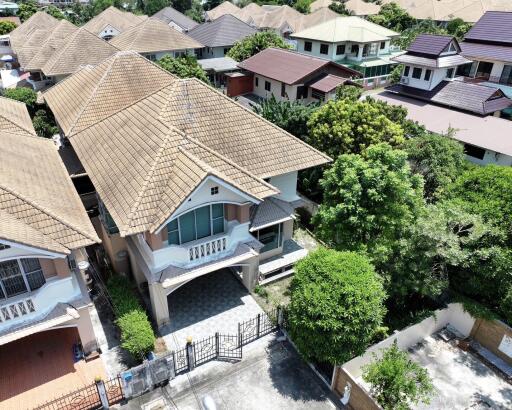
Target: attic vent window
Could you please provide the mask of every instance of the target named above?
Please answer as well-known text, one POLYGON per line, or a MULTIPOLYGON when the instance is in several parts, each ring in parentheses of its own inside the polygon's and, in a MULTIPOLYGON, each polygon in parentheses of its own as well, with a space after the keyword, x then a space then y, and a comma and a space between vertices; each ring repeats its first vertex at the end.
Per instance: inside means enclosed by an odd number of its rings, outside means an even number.
POLYGON ((219 189, 216 185, 215 187, 212 187, 211 190, 211 195, 217 195, 219 193, 219 189))

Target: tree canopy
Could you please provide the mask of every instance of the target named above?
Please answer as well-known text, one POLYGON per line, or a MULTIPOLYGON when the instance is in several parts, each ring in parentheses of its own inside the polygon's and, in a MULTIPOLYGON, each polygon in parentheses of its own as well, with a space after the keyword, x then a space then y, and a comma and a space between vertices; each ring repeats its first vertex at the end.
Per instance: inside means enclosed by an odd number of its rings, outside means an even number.
POLYGON ((349 16, 354 14, 353 13, 353 12, 346 7, 345 1, 339 0, 333 0, 329 6, 329 9, 341 15, 349 16))
POLYGON ((18 26, 14 23, 10 21, 0 21, 0 35, 3 35, 8 34, 18 26))
POLYGON ((364 352, 374 337, 382 321, 385 311, 383 304, 385 294, 380 280, 367 258, 352 252, 341 252, 319 248, 297 263, 291 285, 291 301, 287 309, 290 335, 303 356, 310 360, 312 359, 333 364, 343 363, 351 358, 364 352))
POLYGON ((37 93, 33 89, 24 87, 18 88, 9 88, 4 90, 3 95, 4 97, 19 101, 25 103, 30 114, 33 115, 35 111, 35 109, 37 98, 37 93))
POLYGON ((403 129, 387 117, 382 111, 381 107, 369 101, 363 101, 331 100, 313 113, 308 123, 309 133, 307 142, 335 159, 339 154, 350 153, 358 153, 370 145, 382 142, 386 142, 395 146, 405 142, 403 129))
POLYGON ((406 10, 402 8, 396 3, 389 3, 381 6, 379 13, 375 15, 368 16, 368 20, 374 23, 395 31, 400 32, 410 28, 414 25, 416 21, 412 16, 408 14, 406 10))
POLYGON ((420 365, 410 359, 407 353, 400 350, 396 341, 387 349, 383 350, 382 355, 380 359, 374 352, 373 357, 373 362, 363 367, 363 380, 371 385, 370 393, 385 410, 410 410, 416 407, 412 406, 420 403, 429 404, 431 395, 434 393, 434 387, 427 370, 420 365))
POLYGON ((239 62, 244 60, 252 56, 269 47, 287 49, 291 48, 278 34, 273 31, 261 31, 247 37, 240 41, 236 42, 232 48, 228 51, 227 56, 230 57, 239 62))
POLYGON ((460 171, 464 169, 466 162, 463 146, 458 142, 446 136, 438 135, 430 133, 425 133, 424 135, 407 140, 403 147, 409 156, 409 162, 413 171, 423 176, 424 180, 424 194, 426 199, 430 201, 434 200, 449 184, 453 182, 458 175, 460 171))
POLYGON ((31 16, 37 12, 37 5, 36 1, 32 0, 28 0, 23 2, 19 4, 19 8, 17 14, 17 15, 20 19, 22 23, 29 19, 31 16))
POLYGON ((311 115, 320 105, 316 103, 308 104, 304 104, 298 101, 278 101, 273 94, 270 98, 265 100, 254 107, 254 111, 263 117, 281 128, 302 139, 304 139, 308 131, 307 123, 311 115))
POLYGON ((383 143, 368 147, 362 154, 346 154, 339 156, 331 168, 326 171, 320 183, 324 193, 324 199, 313 219, 317 235, 325 242, 341 250, 359 250, 368 252, 378 267, 388 259, 394 245, 410 225, 414 223, 423 207, 422 189, 423 183, 422 178, 412 172, 407 162, 407 152, 393 149, 390 145, 383 143))
POLYGON ((190 78, 194 77, 199 79, 208 84, 210 84, 206 73, 198 63, 195 57, 189 55, 175 58, 167 54, 156 63, 171 73, 176 75, 181 78, 190 78))

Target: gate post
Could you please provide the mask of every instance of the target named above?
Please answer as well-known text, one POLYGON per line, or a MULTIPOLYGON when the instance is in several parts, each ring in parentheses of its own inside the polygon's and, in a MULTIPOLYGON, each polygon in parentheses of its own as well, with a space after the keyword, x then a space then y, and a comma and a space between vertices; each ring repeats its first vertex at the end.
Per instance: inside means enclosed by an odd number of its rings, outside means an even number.
POLYGON ((239 347, 243 346, 242 345, 243 339, 241 329, 241 324, 242 323, 238 322, 238 337, 239 347))
POLYGON ((216 356, 217 360, 219 356, 219 334, 217 331, 215 334, 216 356))
POLYGON ((257 327, 256 338, 259 339, 260 335, 260 329, 261 315, 262 314, 258 313, 257 318, 257 327))
POLYGON ((277 309, 277 324, 279 328, 281 328, 283 324, 283 313, 284 315, 283 308, 280 306, 278 306, 277 309))
POLYGON ((188 337, 187 340, 186 348, 187 358, 188 370, 190 371, 194 369, 195 367, 195 361, 194 348, 192 340, 192 337, 188 337))
POLYGON ((97 390, 101 403, 103 409, 109 409, 109 402, 105 387, 105 385, 102 379, 99 378, 95 380, 95 382, 97 390))
POLYGON ((177 373, 176 368, 176 357, 174 349, 172 352, 173 374, 173 378, 175 377, 177 373))

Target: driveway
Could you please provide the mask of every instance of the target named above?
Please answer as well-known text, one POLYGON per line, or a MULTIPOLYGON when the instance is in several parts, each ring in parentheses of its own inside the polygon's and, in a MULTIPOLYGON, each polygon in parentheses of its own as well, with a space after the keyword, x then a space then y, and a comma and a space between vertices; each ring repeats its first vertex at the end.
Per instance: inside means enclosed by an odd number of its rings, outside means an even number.
POLYGON ((187 337, 191 336, 196 341, 212 336, 216 333, 236 335, 238 331, 238 323, 255 317, 263 311, 241 282, 229 269, 222 269, 197 278, 180 287, 168 296, 168 301, 170 316, 170 325, 163 328, 160 332, 166 343, 168 349, 179 349, 185 346, 187 337))
POLYGON ((302 360, 288 342, 278 342, 273 334, 245 347, 242 362, 235 363, 211 362, 196 369, 187 375, 178 376, 169 385, 132 400, 123 406, 122 410, 149 409, 148 403, 155 404, 159 403, 163 408, 185 410, 202 410, 201 405, 207 396, 215 403, 217 410, 316 410, 337 408, 338 400, 325 385, 302 360))

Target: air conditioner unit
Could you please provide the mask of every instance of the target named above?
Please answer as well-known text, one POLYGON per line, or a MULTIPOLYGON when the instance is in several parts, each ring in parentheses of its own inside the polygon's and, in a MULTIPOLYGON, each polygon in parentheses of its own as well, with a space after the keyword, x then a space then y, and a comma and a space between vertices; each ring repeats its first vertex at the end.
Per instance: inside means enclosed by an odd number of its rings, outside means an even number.
POLYGON ((401 77, 400 82, 402 84, 408 84, 409 82, 409 78, 407 77, 401 77))

